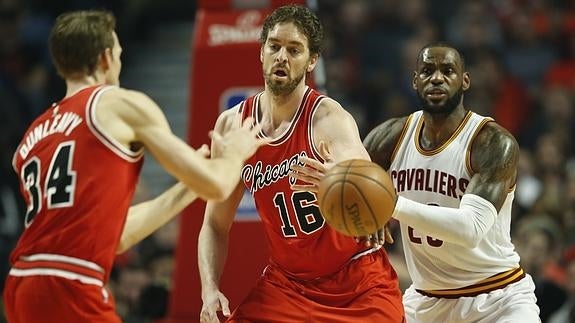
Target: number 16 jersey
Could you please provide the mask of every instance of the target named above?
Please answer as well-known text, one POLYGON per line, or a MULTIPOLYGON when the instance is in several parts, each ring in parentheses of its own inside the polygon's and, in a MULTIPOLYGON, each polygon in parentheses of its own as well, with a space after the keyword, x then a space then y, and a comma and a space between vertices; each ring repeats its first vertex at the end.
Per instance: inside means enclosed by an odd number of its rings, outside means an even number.
MULTIPOLYGON (((253 157, 247 160, 242 172, 242 179, 254 198, 257 210, 265 228, 271 255, 271 263, 293 278, 305 280, 314 279, 336 272, 366 247, 361 244, 356 243, 354 239, 340 234, 326 224, 320 212, 315 194, 307 191, 293 191, 290 187, 292 180, 288 176, 290 166, 296 163, 299 156, 305 156, 323 161, 312 142, 312 119, 315 111, 325 97, 308 87, 300 104, 289 126, 280 136, 270 143, 259 148, 253 157)), ((260 93, 244 101, 240 108, 243 118, 251 116, 257 123, 261 122, 260 93)))

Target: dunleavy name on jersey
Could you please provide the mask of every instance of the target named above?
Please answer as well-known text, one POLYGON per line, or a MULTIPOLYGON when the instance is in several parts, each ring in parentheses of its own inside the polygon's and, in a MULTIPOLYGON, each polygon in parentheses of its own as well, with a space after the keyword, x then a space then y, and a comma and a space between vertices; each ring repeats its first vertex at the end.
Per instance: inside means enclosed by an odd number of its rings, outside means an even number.
MULTIPOLYGON (((288 175, 290 171, 290 167, 298 162, 299 157, 307 157, 307 153, 304 151, 303 151, 285 159, 278 163, 265 165, 261 160, 256 161, 255 164, 248 163, 243 167, 241 175, 242 180, 250 186, 249 189, 252 194, 265 187, 274 184, 288 175)), ((288 179, 290 184, 294 184, 296 179, 290 178, 288 179)), ((303 162, 299 164, 303 166, 303 162)))
MULTIPOLYGON (((42 140, 51 135, 58 133, 62 133, 66 136, 69 136, 75 128, 83 122, 83 119, 77 114, 73 112, 66 112, 64 113, 54 113, 51 118, 48 119, 31 129, 26 136, 18 150, 18 152, 21 158, 25 159, 33 148, 37 144, 42 140)), ((57 111, 57 107, 54 107, 55 111, 57 111)))

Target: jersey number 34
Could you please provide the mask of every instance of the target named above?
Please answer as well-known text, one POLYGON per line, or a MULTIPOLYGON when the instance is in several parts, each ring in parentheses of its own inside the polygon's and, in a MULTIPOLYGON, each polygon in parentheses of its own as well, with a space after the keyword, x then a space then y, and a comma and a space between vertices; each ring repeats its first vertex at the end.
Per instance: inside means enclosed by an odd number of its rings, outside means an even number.
POLYGON ((47 209, 66 207, 72 206, 74 202, 74 195, 76 180, 76 172, 70 168, 73 160, 75 141, 68 141, 60 144, 57 148, 51 159, 45 179, 41 181, 42 167, 41 160, 36 156, 31 157, 22 167, 20 174, 23 186, 28 194, 27 210, 25 220, 25 227, 29 226, 38 212, 42 211, 44 197, 47 209))

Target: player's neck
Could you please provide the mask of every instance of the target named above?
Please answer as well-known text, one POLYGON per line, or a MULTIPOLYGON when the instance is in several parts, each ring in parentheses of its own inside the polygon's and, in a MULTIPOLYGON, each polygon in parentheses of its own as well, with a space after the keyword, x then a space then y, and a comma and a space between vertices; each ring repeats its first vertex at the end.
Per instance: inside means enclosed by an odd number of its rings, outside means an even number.
POLYGON ((430 146, 426 148, 432 148, 440 146, 448 140, 460 125, 468 112, 462 106, 455 109, 453 112, 446 115, 424 113, 424 125, 422 133, 422 141, 426 142, 425 146, 430 146))
POLYGON ((260 98, 261 119, 260 120, 263 126, 263 131, 269 138, 275 138, 282 134, 290 125, 301 103, 306 88, 305 85, 299 86, 288 95, 273 95, 270 91, 266 90, 260 98))
POLYGON ((66 98, 74 95, 80 91, 86 88, 101 84, 104 84, 104 78, 93 75, 89 75, 91 76, 86 75, 81 77, 74 78, 74 77, 66 79, 66 98))
POLYGON ((270 91, 266 90, 260 100, 262 116, 269 120, 272 120, 274 123, 284 121, 290 121, 297 110, 305 93, 306 87, 303 83, 299 85, 290 94, 284 95, 273 95, 270 91))

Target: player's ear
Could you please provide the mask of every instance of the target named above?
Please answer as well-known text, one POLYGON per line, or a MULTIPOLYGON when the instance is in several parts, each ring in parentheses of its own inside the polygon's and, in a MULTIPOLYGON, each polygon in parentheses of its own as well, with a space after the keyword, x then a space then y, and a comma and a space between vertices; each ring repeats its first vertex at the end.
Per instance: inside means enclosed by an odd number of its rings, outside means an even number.
POLYGON ((108 70, 110 67, 111 63, 113 59, 112 53, 112 49, 110 48, 106 48, 100 55, 100 63, 104 71, 108 70))
POLYGON ((470 87, 470 76, 468 72, 464 72, 463 74, 462 85, 462 89, 465 91, 469 89, 470 87))
POLYGON ((263 44, 260 48, 260 60, 263 64, 263 52, 264 48, 263 50, 263 44))
POLYGON ((417 90, 417 73, 415 70, 413 73, 412 86, 412 88, 415 90, 417 90))
POLYGON ((319 54, 312 54, 310 58, 310 60, 306 70, 308 73, 313 71, 319 59, 319 54))

